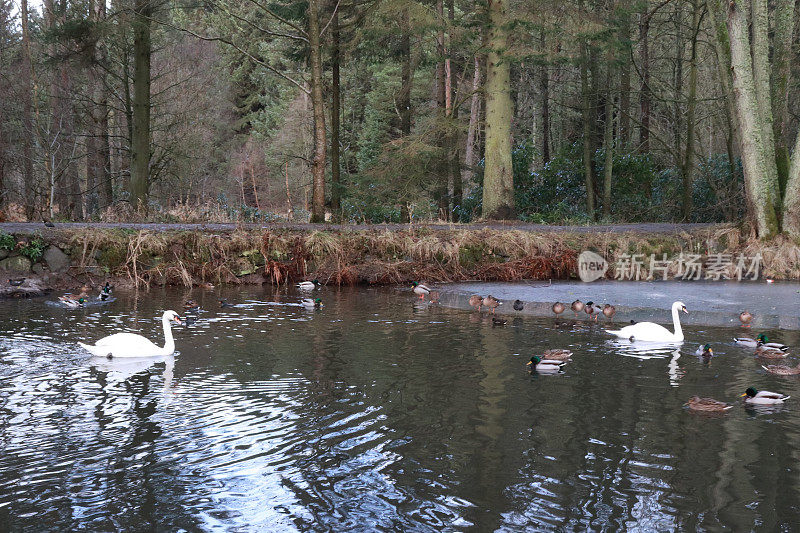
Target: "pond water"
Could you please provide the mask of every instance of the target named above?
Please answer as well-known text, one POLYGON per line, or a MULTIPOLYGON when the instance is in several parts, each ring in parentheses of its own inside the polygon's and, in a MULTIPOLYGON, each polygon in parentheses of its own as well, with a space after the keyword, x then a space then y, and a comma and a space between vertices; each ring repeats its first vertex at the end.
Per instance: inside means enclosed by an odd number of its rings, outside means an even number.
MULTIPOLYGON (((789 530, 800 522, 800 379, 767 375, 749 351, 731 343, 743 328, 689 324, 682 348, 644 347, 610 339, 599 323, 507 311, 508 325, 494 328, 490 316, 444 305, 446 300, 463 304, 461 293, 490 287, 447 287, 441 305, 419 304, 407 288, 315 291, 326 306, 314 312, 301 308, 299 293, 269 287, 225 292, 224 296, 242 306, 220 309, 216 292, 165 290, 124 294, 106 306, 66 311, 39 300, 0 302, 0 530, 177 530, 258 531, 289 530, 416 530, 634 529, 789 530), (76 345, 121 330, 136 330, 162 343, 159 316, 164 309, 178 309, 189 295, 204 307, 197 323, 176 329, 176 356, 151 360, 93 359, 76 345), (793 395, 782 409, 756 410, 737 405, 725 415, 702 417, 681 407, 694 393, 732 402, 749 386, 793 395), (557 347, 573 349, 573 361, 558 375, 528 375, 525 364, 535 352, 557 347), (708 365, 693 354, 699 343, 711 342, 716 355, 708 365)), ((769 337, 800 347, 800 331, 766 329, 769 337)), ((643 312, 639 302, 621 297, 614 302, 643 312)), ((666 325, 669 312, 652 309, 650 317, 666 325)), ((622 325, 630 318, 621 310, 616 321, 622 325)), ((659 290, 677 293, 678 288, 665 284, 659 290)))

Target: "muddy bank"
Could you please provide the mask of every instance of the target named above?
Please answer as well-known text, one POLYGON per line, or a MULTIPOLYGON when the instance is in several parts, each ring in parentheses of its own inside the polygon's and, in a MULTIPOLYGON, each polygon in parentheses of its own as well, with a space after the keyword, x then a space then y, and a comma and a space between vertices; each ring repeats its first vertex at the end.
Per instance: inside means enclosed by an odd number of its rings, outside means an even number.
POLYGON ((412 280, 439 282, 472 280, 497 281, 576 279, 577 259, 582 250, 593 250, 610 261, 607 279, 615 276, 614 258, 632 254, 660 257, 684 254, 760 254, 763 259, 762 276, 780 279, 800 280, 800 249, 786 238, 765 242, 748 239, 734 226, 674 226, 671 232, 662 227, 657 231, 545 231, 518 228, 438 226, 359 227, 293 226, 200 228, 130 227, 117 228, 82 224, 13 233, 14 225, 0 225, 0 269, 8 272, 1 277, 30 276, 54 287, 112 279, 119 285, 133 286, 262 283, 284 284, 304 279, 318 279, 325 284, 341 285, 406 283, 412 280))

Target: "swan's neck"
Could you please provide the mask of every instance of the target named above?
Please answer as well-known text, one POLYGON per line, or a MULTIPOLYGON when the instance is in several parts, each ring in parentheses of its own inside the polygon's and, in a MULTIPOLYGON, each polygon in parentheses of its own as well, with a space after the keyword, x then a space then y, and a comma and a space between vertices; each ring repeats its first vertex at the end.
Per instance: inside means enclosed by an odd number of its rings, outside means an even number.
MULTIPOLYGON (((674 327, 674 335, 676 339, 682 341, 684 337, 681 326, 679 316, 679 312, 677 307, 673 307, 672 312, 674 327)), ((171 333, 170 338, 171 340, 171 333)))
POLYGON ((169 318, 165 317, 162 321, 164 330, 165 344, 163 350, 164 354, 169 355, 175 352, 175 344, 169 318))

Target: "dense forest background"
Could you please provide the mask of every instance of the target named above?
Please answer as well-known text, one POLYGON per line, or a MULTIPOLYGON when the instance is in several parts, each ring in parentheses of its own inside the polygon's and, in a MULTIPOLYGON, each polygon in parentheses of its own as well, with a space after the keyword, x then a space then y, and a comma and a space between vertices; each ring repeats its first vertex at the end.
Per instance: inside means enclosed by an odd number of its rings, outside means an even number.
POLYGON ((794 0, 577 0, 558 2, 507 0, 110 0, 48 0, 33 5, 27 0, 0 0, 0 210, 6 219, 123 220, 146 216, 154 220, 334 220, 361 222, 511 218, 537 222, 737 221, 747 218, 761 237, 783 232, 800 236, 800 162, 792 158, 797 128, 795 6, 794 0))

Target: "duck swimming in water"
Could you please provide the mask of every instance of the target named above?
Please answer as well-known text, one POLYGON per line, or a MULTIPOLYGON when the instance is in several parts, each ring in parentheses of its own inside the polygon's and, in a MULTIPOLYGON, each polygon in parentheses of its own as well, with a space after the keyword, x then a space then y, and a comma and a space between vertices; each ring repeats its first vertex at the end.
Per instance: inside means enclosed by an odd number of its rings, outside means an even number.
POLYGON ((318 309, 322 307, 322 302, 320 298, 313 299, 309 298, 304 298, 300 303, 307 309, 318 309))
POLYGON ((778 405, 783 403, 790 398, 790 396, 778 393, 767 391, 759 391, 752 387, 750 387, 739 397, 743 397, 745 403, 755 405, 778 405))
POLYGON ((76 298, 70 294, 66 294, 59 297, 59 301, 63 304, 69 308, 76 308, 83 307, 86 302, 86 298, 80 297, 76 298))
POLYGON ((732 408, 730 404, 710 398, 702 398, 697 396, 693 396, 685 404, 690 410, 710 412, 724 412, 732 408))
POLYGON ((311 281, 304 281, 297 284, 296 287, 301 290, 307 291, 316 289, 321 285, 318 279, 315 279, 311 281))
POLYGON ((568 363, 566 361, 554 360, 544 360, 537 356, 533 356, 527 364, 530 368, 530 370, 539 373, 550 374, 559 372, 562 367, 568 363))

